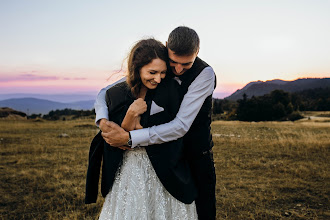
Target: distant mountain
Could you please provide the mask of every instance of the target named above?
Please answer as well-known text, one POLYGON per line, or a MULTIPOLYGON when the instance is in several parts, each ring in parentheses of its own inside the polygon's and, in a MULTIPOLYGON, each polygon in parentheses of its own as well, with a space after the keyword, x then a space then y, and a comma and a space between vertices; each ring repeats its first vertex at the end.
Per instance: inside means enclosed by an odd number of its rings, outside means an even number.
POLYGON ((46 114, 50 111, 52 110, 63 109, 68 108, 76 110, 90 110, 92 109, 94 104, 94 100, 83 101, 68 103, 56 102, 42 99, 32 98, 16 98, 14 99, 9 99, 0 101, 0 107, 7 107, 12 108, 16 110, 21 111, 29 115, 32 114, 46 114))
POLYGON ((225 98, 229 100, 235 100, 242 99, 244 92, 249 99, 253 96, 261 96, 269 93, 274 90, 282 90, 288 92, 297 92, 309 89, 320 88, 330 87, 330 78, 305 78, 303 79, 299 79, 292 81, 286 81, 278 79, 266 81, 265 82, 261 81, 251 82, 241 89, 238 90, 231 95, 225 98))
POLYGON ((18 98, 32 98, 41 99, 58 102, 65 103, 70 103, 80 101, 84 101, 95 100, 97 93, 97 91, 91 91, 87 92, 78 93, 66 94, 47 94, 27 93, 16 93, 0 94, 0 100, 4 100, 18 98))

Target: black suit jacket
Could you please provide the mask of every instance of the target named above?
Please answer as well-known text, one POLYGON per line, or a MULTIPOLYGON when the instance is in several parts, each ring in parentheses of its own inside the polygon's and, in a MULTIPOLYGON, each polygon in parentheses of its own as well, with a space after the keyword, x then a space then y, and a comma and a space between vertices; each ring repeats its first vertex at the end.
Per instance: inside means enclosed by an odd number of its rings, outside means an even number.
MULTIPOLYGON (((190 171, 188 164, 183 155, 183 140, 181 138, 177 140, 161 144, 146 147, 146 150, 158 177, 168 192, 177 199, 182 202, 189 204, 196 198, 197 193, 190 171)), ((113 184, 117 170, 122 161, 124 151, 120 149, 109 146, 103 139, 99 132, 95 137, 92 142, 89 155, 89 165, 87 174, 86 193, 85 203, 91 203, 96 202, 98 187, 98 180, 100 171, 101 161, 103 158, 101 190, 103 197, 106 196, 113 184)), ((154 90, 149 90, 145 98, 148 108, 147 112, 142 115, 140 124, 144 127, 149 127, 156 125, 163 124, 170 121, 175 117, 180 105, 180 99, 177 88, 177 83, 172 79, 166 79, 154 90), (150 111, 152 102, 160 107, 164 110, 156 113, 150 116, 150 111)), ((106 100, 109 106, 109 119, 120 125, 128 108, 134 99, 126 82, 117 85, 111 88, 107 92, 106 100)))

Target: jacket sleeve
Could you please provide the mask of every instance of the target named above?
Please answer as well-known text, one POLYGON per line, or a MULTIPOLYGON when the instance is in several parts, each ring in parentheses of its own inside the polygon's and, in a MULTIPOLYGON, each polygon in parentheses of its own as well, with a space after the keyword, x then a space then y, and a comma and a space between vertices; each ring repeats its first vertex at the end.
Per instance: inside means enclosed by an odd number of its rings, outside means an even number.
POLYGON ((104 141, 101 135, 101 130, 94 138, 92 141, 90 148, 89 155, 89 160, 87 173, 86 182, 85 204, 95 203, 97 199, 98 193, 98 187, 100 172, 103 150, 104 141))

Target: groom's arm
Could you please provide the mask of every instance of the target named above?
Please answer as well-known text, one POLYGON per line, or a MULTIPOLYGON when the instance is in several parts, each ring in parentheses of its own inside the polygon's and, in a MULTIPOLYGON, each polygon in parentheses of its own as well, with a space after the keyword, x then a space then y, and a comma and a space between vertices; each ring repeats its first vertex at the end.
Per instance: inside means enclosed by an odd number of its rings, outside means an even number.
MULTIPOLYGON (((210 67, 206 67, 196 78, 189 87, 187 92, 184 97, 179 110, 175 118, 170 122, 160 125, 138 130, 130 131, 130 133, 132 140, 132 147, 139 146, 145 146, 167 142, 175 140, 184 136, 190 128, 202 106, 206 98, 213 93, 215 80, 215 75, 213 69, 210 67)), ((107 126, 111 127, 110 132, 103 132, 102 135, 109 144, 113 146, 120 146, 126 144, 128 140, 128 133, 112 122, 107 122, 107 126)))
POLYGON ((102 122, 106 122, 109 118, 108 117, 108 109, 105 98, 107 90, 117 84, 126 80, 125 76, 124 78, 121 79, 112 84, 111 84, 104 88, 100 90, 100 91, 98 94, 95 102, 94 105, 96 116, 95 122, 97 126, 99 126, 103 132, 102 128, 104 128, 104 130, 106 130, 106 126, 104 126, 102 122), (104 120, 101 119, 106 119, 104 120))
POLYGON ((214 88, 215 76, 213 69, 210 67, 206 67, 196 78, 189 87, 187 92, 184 97, 179 110, 176 116, 173 120, 169 122, 164 124, 130 132, 132 139, 132 147, 139 146, 146 146, 156 144, 160 144, 166 142, 172 141, 182 137, 187 133, 201 108, 206 98, 213 93, 214 88))

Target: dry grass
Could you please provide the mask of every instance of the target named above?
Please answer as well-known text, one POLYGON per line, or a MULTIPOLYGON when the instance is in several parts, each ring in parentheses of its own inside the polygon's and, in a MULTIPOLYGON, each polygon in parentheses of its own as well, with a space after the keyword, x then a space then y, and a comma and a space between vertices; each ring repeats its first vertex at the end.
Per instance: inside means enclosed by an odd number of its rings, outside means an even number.
POLYGON ((214 151, 217 176, 217 195, 218 219, 279 219, 283 218, 294 219, 330 219, 329 205, 330 177, 329 173, 330 123, 270 122, 251 123, 237 122, 213 122, 213 129, 215 145, 214 151))
MULTIPOLYGON (((288 122, 277 123, 273 122, 248 123, 240 122, 217 122, 212 123, 215 144, 214 151, 217 179, 217 219, 330 219, 329 205, 330 177, 329 173, 330 147, 330 123, 309 121, 292 123, 288 122)), ((96 219, 102 206, 103 199, 99 195, 98 204, 84 205, 85 178, 88 160, 89 143, 97 131, 92 120, 57 121, 57 122, 26 120, 28 121, 0 121, 0 152, 1 156, 0 165, 0 215, 1 219, 96 219), (65 132, 70 137, 58 137, 65 132)))
POLYGON ((0 216, 4 219, 94 219, 102 205, 101 198, 97 205, 89 206, 84 205, 85 178, 88 160, 89 143, 97 131, 92 120, 86 121, 77 120, 73 121, 62 121, 52 122, 46 121, 36 122, 30 121, 0 121, 0 151, 1 155, 0 168, 1 181, 0 194, 1 195, 0 216), (60 137, 61 134, 68 134, 69 137, 60 137))

